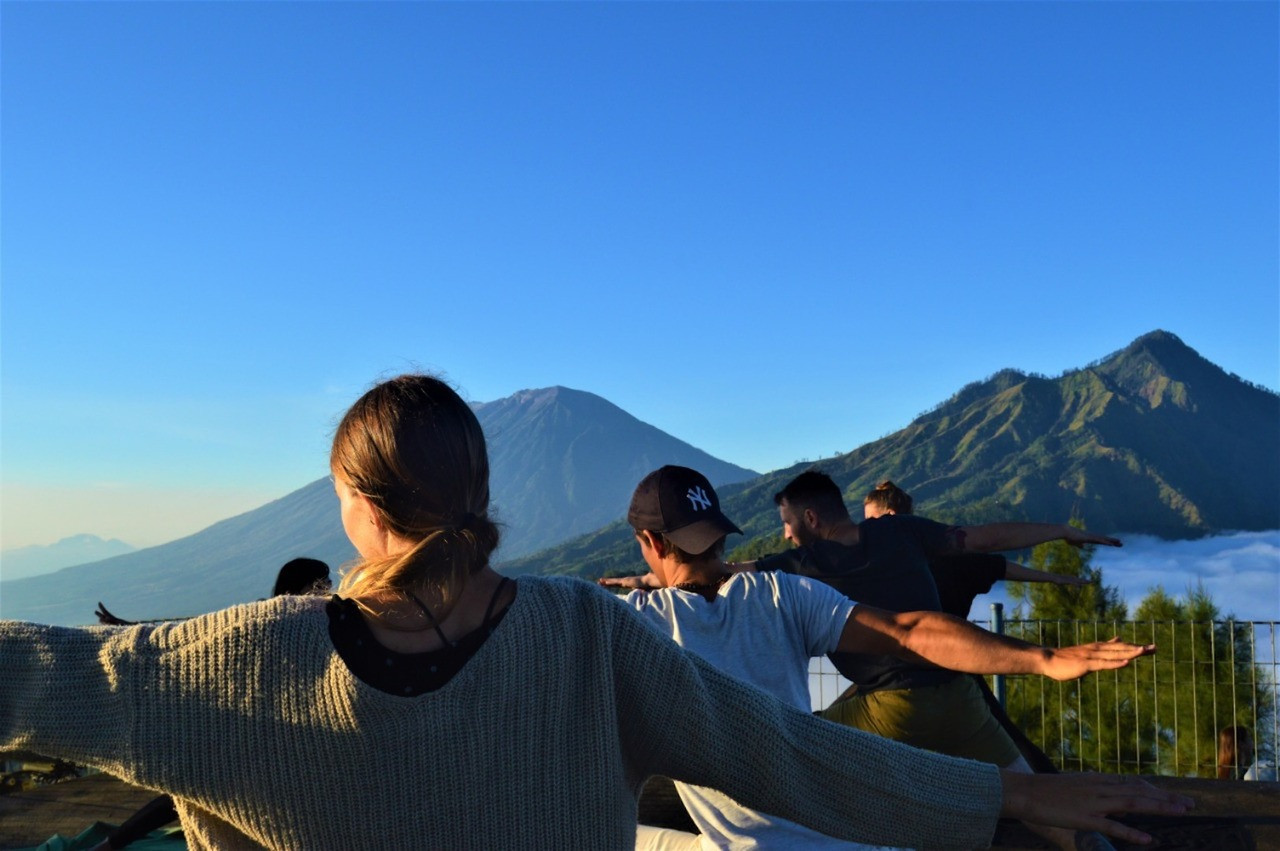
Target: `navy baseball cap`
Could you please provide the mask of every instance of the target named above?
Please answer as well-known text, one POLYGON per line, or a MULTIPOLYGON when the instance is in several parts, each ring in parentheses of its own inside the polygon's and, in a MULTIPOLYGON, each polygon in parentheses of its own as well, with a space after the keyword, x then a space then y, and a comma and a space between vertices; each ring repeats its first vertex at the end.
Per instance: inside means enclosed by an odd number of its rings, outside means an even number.
POLYGON ((717 494, 704 475, 687 467, 668 465, 649 473, 638 485, 633 494, 627 517, 629 523, 636 530, 660 531, 680 549, 693 555, 704 553, 729 533, 743 534, 721 511, 717 494))

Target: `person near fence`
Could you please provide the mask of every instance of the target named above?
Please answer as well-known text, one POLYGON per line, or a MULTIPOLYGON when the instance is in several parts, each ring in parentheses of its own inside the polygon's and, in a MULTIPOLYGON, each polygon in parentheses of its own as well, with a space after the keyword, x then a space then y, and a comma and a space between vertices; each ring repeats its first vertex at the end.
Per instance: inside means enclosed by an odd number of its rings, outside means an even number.
POLYGON ((1247 727, 1235 725, 1222 728, 1219 732, 1216 775, 1218 779, 1240 780, 1253 765, 1255 750, 1252 734, 1247 727))
POLYGON ((1219 739, 1216 775, 1218 779, 1277 782, 1277 771, 1272 761, 1256 759, 1256 750, 1254 737, 1248 727, 1239 725, 1226 726, 1219 731, 1219 739))
POLYGON ((378 384, 357 401, 338 425, 330 458, 344 529, 361 557, 332 598, 284 595, 171 624, 78 628, 0 621, 0 748, 25 748, 101 767, 126 780, 173 794, 189 847, 344 848, 364 846, 466 848, 626 847, 635 842, 637 795, 650 773, 721 789, 745 804, 844 839, 894 845, 967 848, 989 844, 998 815, 1103 829, 1135 842, 1150 837, 1106 817, 1116 811, 1185 812, 1192 801, 1133 779, 1004 776, 993 766, 926 753, 816 719, 686 653, 613 596, 579 579, 527 576, 508 581, 488 565, 500 533, 490 516, 489 468, 483 433, 473 411, 445 382, 411 374, 378 384))
MULTIPOLYGON (((774 496, 787 539, 795 545, 792 550, 756 561, 755 569, 784 571, 815 578, 866 604, 893 611, 940 611, 941 606, 929 566, 929 558, 1021 548, 1060 538, 1076 544, 1093 543, 1118 546, 1120 541, 1063 525, 1022 523, 1003 523, 961 527, 947 526, 914 515, 892 514, 858 523, 851 520, 839 487, 821 471, 807 471, 791 481, 774 496)), ((988 733, 990 716, 971 678, 888 657, 836 652, 829 656, 837 669, 858 688, 824 709, 824 717, 939 751, 1009 766, 1022 758, 1002 729, 988 733)))
MULTIPOLYGON (((850 516, 840 489, 828 475, 814 469, 798 475, 774 496, 785 537, 795 546, 789 551, 762 559, 754 566, 761 570, 782 570, 816 578, 861 601, 893 611, 942 609, 930 565, 931 560, 1026 548, 1061 539, 1075 546, 1094 545, 1121 546, 1121 541, 1063 524, 1005 522, 968 526, 948 526, 912 515, 890 514, 856 523, 850 516)), ((911 662, 836 652, 829 657, 839 672, 856 685, 821 712, 824 718, 948 754, 981 759, 1016 771, 1031 772, 1032 766, 1008 731, 1000 724, 974 678, 925 668, 911 662)), ((1102 837, 1041 830, 1042 834, 1061 847, 1110 848, 1102 837)))
MULTIPOLYGON (((813 469, 797 476, 774 496, 785 536, 794 546, 790 551, 733 566, 735 571, 776 570, 817 579, 861 603, 895 612, 942 611, 936 586, 929 569, 929 558, 1024 548, 1059 538, 1075 545, 1096 544, 1120 546, 1120 541, 1065 525, 1028 523, 1000 523, 977 526, 948 526, 908 514, 895 514, 855 523, 851 518, 839 487, 825 474, 813 469)), ((999 724, 972 677, 884 654, 836 652, 827 654, 838 671, 855 685, 822 711, 823 718, 941 753, 980 760, 1028 774, 1032 768, 1008 732, 999 724)), ((659 584, 652 572, 644 576, 607 579, 608 586, 653 587, 659 584)), ((1077 839, 1061 831, 1046 834, 1060 847, 1073 847, 1077 839)), ((1108 847, 1099 837, 1087 840, 1100 848, 1108 847)))
MULTIPOLYGON (((928 567, 937 588, 941 610, 960 617, 968 617, 975 597, 989 592, 998 580, 1045 583, 1079 587, 1089 584, 1085 578, 1037 570, 1009 560, 999 553, 967 552, 950 555, 933 555, 928 558, 928 567)), ((911 495, 887 479, 867 493, 863 501, 864 520, 869 520, 888 515, 910 515, 914 513, 914 501, 911 495)))
MULTIPOLYGON (((1089 672, 1119 668, 1155 648, 1111 641, 1054 650, 993 634, 951 615, 937 612, 894 613, 859 604, 822 582, 781 572, 733 572, 722 560, 725 538, 741 530, 723 514, 717 493, 705 476, 689 468, 669 464, 648 474, 634 490, 627 517, 644 560, 661 585, 656 591, 633 591, 625 600, 667 635, 721 669, 762 688, 801 710, 809 709, 808 660, 834 652, 879 654, 971 673, 1039 673, 1059 679, 1072 679, 1089 672)), ((830 845, 832 841, 800 826, 744 807, 719 791, 677 783, 677 790, 705 842, 716 847, 805 847, 830 845)))
MULTIPOLYGON (((1022 548, 1060 538, 1076 545, 1093 544, 1120 546, 1120 541, 1065 525, 1028 523, 1006 523, 951 527, 908 514, 893 514, 857 523, 851 519, 839 487, 826 475, 813 469, 797 476, 774 496, 786 538, 794 545, 791 550, 755 561, 730 565, 734 571, 777 570, 818 579, 858 602, 892 611, 942 611, 937 589, 929 568, 930 558, 1022 548)), ((855 685, 823 711, 824 717, 944 753, 1008 765, 1024 760, 1008 735, 989 722, 990 713, 970 677, 882 655, 836 653, 828 654, 836 669, 855 685)), ((659 587, 660 583, 652 572, 642 576, 605 578, 602 584, 625 588, 659 587)))
MULTIPOLYGON (((952 555, 933 555, 928 557, 928 567, 937 589, 940 611, 967 618, 977 596, 989 592, 996 581, 1007 580, 1051 583, 1077 587, 1089 584, 1087 579, 1037 570, 1010 561, 998 553, 963 553, 952 555)), ((1058 769, 1044 751, 1028 738, 1012 720, 983 677, 974 676, 974 683, 993 716, 1015 745, 1032 770, 1038 773, 1056 773, 1058 769)), ((914 513, 914 501, 911 495, 887 479, 867 493, 863 501, 864 519, 869 520, 888 515, 910 515, 914 513)))

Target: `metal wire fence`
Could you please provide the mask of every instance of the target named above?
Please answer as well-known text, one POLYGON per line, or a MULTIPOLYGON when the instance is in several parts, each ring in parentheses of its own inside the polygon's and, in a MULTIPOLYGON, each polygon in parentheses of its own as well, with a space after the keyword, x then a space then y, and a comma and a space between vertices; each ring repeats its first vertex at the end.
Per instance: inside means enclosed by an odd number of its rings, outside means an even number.
MULTIPOLYGON (((1134 643, 1158 645, 1156 656, 1137 660, 1128 667, 1064 683, 1037 676, 989 678, 997 695, 1002 695, 1010 718, 1064 770, 1212 777, 1219 773, 1219 734, 1226 727, 1244 727, 1253 741, 1253 755, 1242 746, 1237 765, 1227 766, 1238 775, 1257 760, 1261 771, 1274 771, 1280 734, 1280 696, 1278 692, 1280 625, 1279 621, 1061 621, 1013 620, 1001 622, 996 618, 997 631, 1045 646, 1060 646, 1105 640, 1115 635, 1134 643)), ((849 686, 826 659, 812 661, 810 683, 814 709, 826 707, 849 686)))

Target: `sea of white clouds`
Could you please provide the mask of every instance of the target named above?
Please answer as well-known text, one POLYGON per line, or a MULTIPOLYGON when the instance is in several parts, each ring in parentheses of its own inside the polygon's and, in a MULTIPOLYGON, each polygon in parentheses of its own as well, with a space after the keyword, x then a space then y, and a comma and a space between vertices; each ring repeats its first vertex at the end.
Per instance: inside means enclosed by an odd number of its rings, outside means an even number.
MULTIPOLYGON (((1093 565, 1102 569, 1104 584, 1118 587, 1132 612, 1151 589, 1160 585, 1171 595, 1182 597, 1199 582, 1207 589, 1224 617, 1233 616, 1236 620, 1280 621, 1280 530, 1259 532, 1237 532, 1186 541, 1168 541, 1145 535, 1121 535, 1123 548, 1099 547, 1094 552, 1093 565)), ((1009 600, 1000 583, 992 593, 978 597, 970 614, 974 620, 987 620, 992 602, 1004 602, 1008 612, 1009 600)))
MULTIPOLYGON (((1187 541, 1168 541, 1145 535, 1121 535, 1123 548, 1096 548, 1092 563, 1103 570, 1103 583, 1118 587, 1132 613, 1153 587, 1161 586, 1171 595, 1181 597, 1202 582, 1224 617, 1244 621, 1280 622, 1280 530, 1260 532, 1237 532, 1187 541)), ((814 708, 825 706, 849 684, 837 676, 826 660, 814 660, 811 671, 825 671, 825 675, 809 677, 814 708)), ((981 623, 990 619, 992 602, 1004 602, 1006 617, 1011 616, 1011 604, 1002 583, 997 583, 991 594, 978 596, 968 616, 981 623)), ((1256 633, 1258 660, 1265 661, 1273 658, 1275 642, 1280 641, 1280 627, 1262 624, 1256 633)))

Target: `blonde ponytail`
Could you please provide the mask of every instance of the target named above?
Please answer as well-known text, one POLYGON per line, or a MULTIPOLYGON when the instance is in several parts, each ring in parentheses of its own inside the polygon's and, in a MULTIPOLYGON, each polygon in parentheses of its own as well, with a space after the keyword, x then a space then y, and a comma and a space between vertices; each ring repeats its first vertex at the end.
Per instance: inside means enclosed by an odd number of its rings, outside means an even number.
POLYGON ((469 406, 444 382, 427 375, 404 375, 375 386, 353 405, 339 424, 330 455, 333 474, 370 502, 382 526, 411 547, 386 557, 356 563, 344 576, 338 590, 345 597, 364 600, 385 592, 405 593, 414 588, 425 591, 438 618, 446 618, 470 577, 487 565, 501 535, 489 515, 488 458, 483 432, 469 406))

